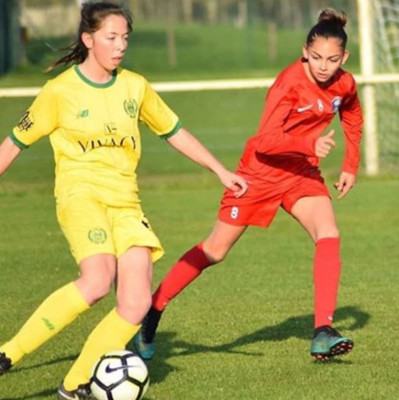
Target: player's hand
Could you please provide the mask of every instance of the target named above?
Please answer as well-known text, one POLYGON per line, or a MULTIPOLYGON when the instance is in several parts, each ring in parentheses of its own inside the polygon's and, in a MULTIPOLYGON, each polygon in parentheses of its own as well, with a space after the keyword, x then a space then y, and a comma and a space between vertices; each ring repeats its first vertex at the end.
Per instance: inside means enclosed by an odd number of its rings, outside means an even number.
POLYGON ((340 176, 339 181, 334 184, 335 189, 336 189, 341 193, 338 195, 338 199, 340 199, 344 197, 349 191, 349 190, 353 188, 356 182, 356 175, 345 172, 342 172, 340 176))
POLYGON ((317 139, 315 143, 315 155, 320 158, 324 158, 328 156, 332 149, 336 147, 336 143, 333 137, 335 133, 335 131, 334 130, 330 130, 325 136, 322 136, 317 139))
POLYGON ((246 192, 248 188, 248 184, 244 178, 227 170, 225 170, 221 175, 220 173, 219 178, 225 187, 233 191, 236 198, 240 197, 246 192))

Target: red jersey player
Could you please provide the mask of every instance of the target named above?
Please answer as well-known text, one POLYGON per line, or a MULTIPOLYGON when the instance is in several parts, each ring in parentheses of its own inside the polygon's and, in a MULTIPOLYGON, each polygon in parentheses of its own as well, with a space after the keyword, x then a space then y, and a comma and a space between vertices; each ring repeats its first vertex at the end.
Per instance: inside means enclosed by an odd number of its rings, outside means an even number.
POLYGON ((206 268, 222 261, 232 247, 249 225, 268 227, 280 206, 304 227, 314 242, 315 329, 311 347, 311 355, 317 360, 327 360, 334 356, 349 352, 353 346, 353 341, 340 335, 332 326, 341 269, 339 232, 336 224, 330 195, 318 167, 319 158, 325 158, 335 146, 333 130, 322 136, 335 114, 339 113, 345 136, 345 155, 341 174, 335 186, 339 193, 338 198, 344 197, 354 185, 359 164, 361 131, 363 120, 354 77, 340 68, 349 57, 346 48, 347 36, 344 30, 347 16, 329 8, 321 12, 318 22, 309 32, 303 51, 303 57, 282 71, 269 91, 258 131, 247 143, 237 171, 250 184, 247 193, 238 199, 231 190, 226 190, 222 199, 217 222, 211 234, 202 242, 185 253, 170 271, 153 296, 152 307, 143 322, 141 330, 132 342, 143 358, 152 358, 155 350, 153 341, 156 329, 162 313, 169 301, 198 276, 206 268))

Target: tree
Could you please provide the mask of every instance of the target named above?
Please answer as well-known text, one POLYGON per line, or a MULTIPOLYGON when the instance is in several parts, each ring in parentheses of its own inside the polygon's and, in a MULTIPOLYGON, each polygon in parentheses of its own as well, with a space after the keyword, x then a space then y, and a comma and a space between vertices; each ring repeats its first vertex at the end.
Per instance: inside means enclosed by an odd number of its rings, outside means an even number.
POLYGON ((192 23, 193 19, 193 0, 182 0, 182 5, 183 21, 186 23, 192 23))

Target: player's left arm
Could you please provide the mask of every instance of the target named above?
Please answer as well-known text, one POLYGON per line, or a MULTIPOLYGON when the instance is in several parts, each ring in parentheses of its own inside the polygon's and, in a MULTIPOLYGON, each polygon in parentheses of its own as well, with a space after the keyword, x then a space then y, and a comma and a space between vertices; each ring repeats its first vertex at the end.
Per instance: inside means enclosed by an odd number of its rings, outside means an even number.
POLYGON ((164 139, 174 148, 191 160, 212 171, 216 174, 225 187, 235 192, 236 197, 243 195, 247 189, 247 184, 243 178, 227 170, 196 138, 183 128, 178 118, 169 108, 155 91, 151 87, 146 80, 143 80, 143 95, 140 110, 140 120, 148 125, 153 132, 164 139))
POLYGON ((195 137, 184 128, 180 128, 174 135, 166 139, 170 145, 191 160, 204 167, 207 168, 215 173, 225 187, 235 192, 236 198, 241 196, 247 191, 247 183, 242 177, 227 170, 195 137))
POLYGON ((338 196, 338 200, 344 197, 355 185, 356 181, 356 174, 349 173, 344 171, 342 171, 340 175, 339 179, 334 185, 335 188, 340 192, 338 196))
POLYGON ((341 173, 338 182, 334 185, 340 193, 338 198, 343 198, 354 186, 356 182, 356 178, 360 162, 360 145, 362 133, 363 121, 363 114, 358 96, 355 82, 354 81, 348 95, 345 99, 340 110, 340 117, 345 137, 345 153, 341 173))

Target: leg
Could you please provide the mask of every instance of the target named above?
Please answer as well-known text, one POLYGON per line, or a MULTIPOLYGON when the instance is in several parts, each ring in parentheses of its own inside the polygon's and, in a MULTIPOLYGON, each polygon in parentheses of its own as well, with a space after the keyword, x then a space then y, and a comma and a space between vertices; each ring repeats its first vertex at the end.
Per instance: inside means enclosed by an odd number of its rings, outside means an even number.
MULTIPOLYGON (((58 333, 66 326, 72 322, 77 316, 89 308, 89 304, 75 284, 72 282, 53 292, 49 297, 47 297, 43 302, 34 312, 25 323, 16 335, 9 341, 1 346, 1 352, 5 354, 10 360, 10 367, 18 362, 24 356, 32 352, 58 333)), ((0 365, 0 375, 2 369, 0 365)))
POLYGON ((315 337, 316 342, 312 346, 312 354, 319 359, 327 359, 331 356, 348 352, 353 346, 353 342, 348 339, 341 337, 336 331, 331 328, 334 313, 336 306, 341 266, 339 247, 340 243, 339 236, 339 232, 336 224, 331 201, 327 196, 312 196, 308 197, 303 197, 296 202, 291 210, 291 214, 296 218, 309 234, 315 243, 314 272, 315 302, 315 337), (329 343, 327 347, 321 348, 318 343, 329 343), (316 338, 320 332, 324 332, 321 339, 316 340, 316 338), (328 338, 334 337, 326 341, 324 337, 326 334, 328 338))
POLYGON ((229 251, 247 228, 230 225, 218 220, 209 236, 205 239, 203 243, 195 246, 182 256, 165 277, 154 294, 152 307, 159 311, 163 311, 169 302, 175 297, 188 285, 200 275, 205 268, 223 261, 229 251))
POLYGON ((332 325, 333 313, 335 309, 341 264, 339 253, 339 233, 336 225, 333 211, 331 201, 327 196, 313 196, 311 197, 303 197, 296 202, 291 211, 292 215, 296 218, 309 234, 315 243, 316 249, 315 253, 314 266, 315 302, 315 328, 325 325, 332 325))
POLYGON ((117 270, 117 306, 97 325, 89 336, 78 358, 68 373, 64 381, 63 388, 70 392, 76 390, 80 385, 88 382, 93 364, 104 354, 112 350, 125 348, 127 342, 136 332, 142 319, 149 309, 151 302, 151 288, 152 262, 149 248, 141 247, 132 247, 119 258, 117 270))
MULTIPOLYGON (((109 292, 116 275, 116 260, 114 255, 110 254, 97 254, 83 259, 80 263, 80 277, 75 283, 78 289, 86 300, 88 304, 92 305, 103 297, 109 292)), ((85 398, 84 394, 88 389, 84 386, 88 381, 85 374, 82 376, 77 373, 70 371, 59 389, 58 393, 59 399, 72 398, 82 392, 82 398, 85 398)))
POLYGON ((144 247, 133 247, 120 257, 118 261, 117 292, 117 311, 120 316, 134 325, 139 325, 151 306, 152 264, 151 253, 149 249, 144 247))
POLYGON ((339 238, 339 232, 336 223, 331 201, 327 196, 309 196, 307 197, 303 197, 296 201, 290 212, 292 216, 296 218, 299 222, 309 234, 314 242, 316 242, 321 239, 328 238, 339 238))
POLYGON ((163 280, 154 294, 153 297, 152 307, 143 322, 142 330, 134 339, 134 343, 130 342, 127 348, 135 348, 144 359, 150 359, 154 356, 155 348, 153 345, 153 341, 160 318, 169 301, 176 297, 181 291, 198 277, 206 267, 219 263, 224 259, 230 250, 246 229, 246 226, 234 226, 218 220, 215 225, 211 233, 203 243, 195 246, 183 255, 172 268, 163 280))
POLYGON ((88 304, 92 305, 102 298, 107 295, 115 279, 116 273, 116 260, 114 255, 110 254, 97 254, 83 259, 80 263, 80 277, 74 282, 79 290, 88 303, 88 304))
POLYGON ((1 346, 1 350, 10 360, 11 364, 15 364, 26 354, 30 353, 59 332, 66 326, 72 322, 77 316, 86 310, 100 298, 104 296, 108 291, 114 275, 113 256, 107 255, 94 256, 82 261, 80 268, 81 274, 79 279, 59 289, 50 295, 38 308, 27 321, 17 334, 8 342, 1 346), (105 261, 102 263, 98 262, 101 258, 105 261))

